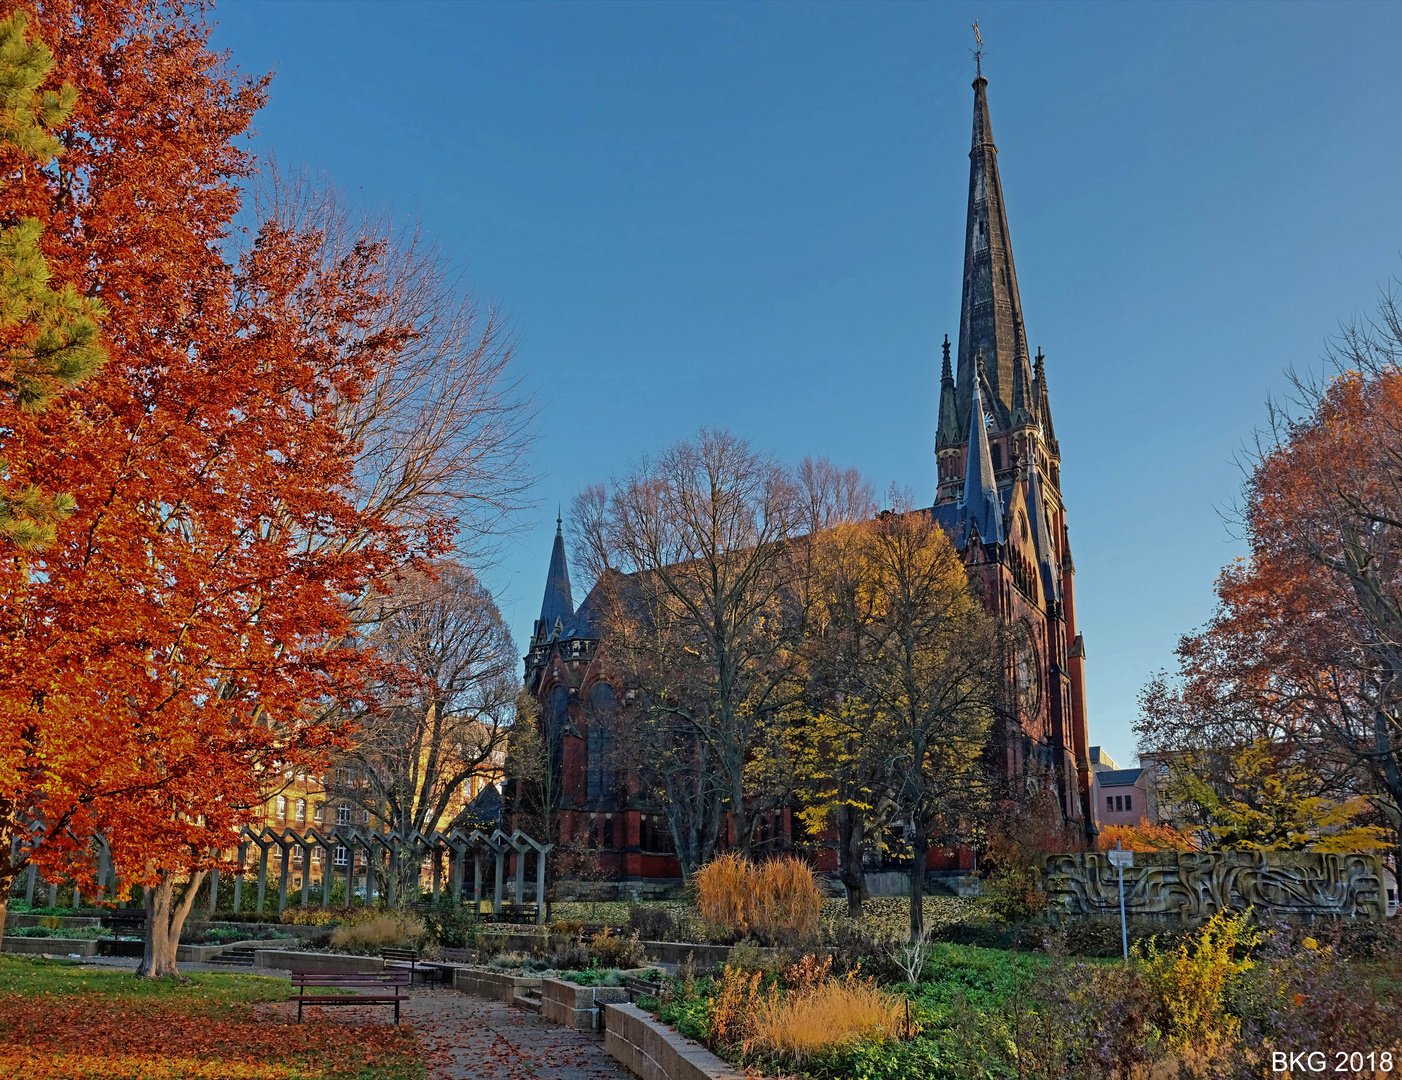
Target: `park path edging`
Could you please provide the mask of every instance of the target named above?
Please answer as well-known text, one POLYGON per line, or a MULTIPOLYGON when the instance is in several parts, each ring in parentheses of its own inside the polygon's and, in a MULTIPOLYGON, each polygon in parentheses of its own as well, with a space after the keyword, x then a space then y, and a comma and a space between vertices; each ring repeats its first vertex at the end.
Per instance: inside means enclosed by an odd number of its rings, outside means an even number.
POLYGON ((700 1044, 687 1038, 633 1004, 604 1004, 605 1051, 643 1080, 744 1080, 744 1075, 731 1067, 700 1044))

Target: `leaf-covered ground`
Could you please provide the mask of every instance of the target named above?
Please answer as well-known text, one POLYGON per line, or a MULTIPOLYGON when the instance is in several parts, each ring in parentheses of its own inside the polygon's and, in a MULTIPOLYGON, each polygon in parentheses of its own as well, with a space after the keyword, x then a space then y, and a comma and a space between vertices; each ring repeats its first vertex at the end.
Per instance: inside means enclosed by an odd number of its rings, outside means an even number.
POLYGON ((0 1076, 42 1077, 51 1080, 326 1080, 420 1080, 425 1075, 421 1049, 412 1028, 383 1021, 359 1022, 313 1016, 304 1024, 291 1023, 285 1014, 259 1005, 286 1000, 290 986, 285 980, 235 974, 198 973, 181 980, 137 980, 129 970, 99 971, 69 963, 10 956, 0 957, 0 1076))

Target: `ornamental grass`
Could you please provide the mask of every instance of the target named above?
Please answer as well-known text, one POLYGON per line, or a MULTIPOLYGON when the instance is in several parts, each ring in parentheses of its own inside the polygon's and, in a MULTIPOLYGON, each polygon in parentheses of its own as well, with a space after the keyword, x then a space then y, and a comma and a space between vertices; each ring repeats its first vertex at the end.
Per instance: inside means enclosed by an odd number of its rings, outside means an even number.
POLYGON ((768 860, 756 865, 737 853, 722 854, 698 870, 692 878, 696 904, 704 920, 716 935, 733 939, 752 935, 767 944, 790 944, 810 940, 817 932, 823 899, 811 867, 800 859, 789 857, 768 860))
POLYGON ((331 934, 330 943, 333 948, 354 952, 365 952, 372 953, 386 947, 410 947, 420 945, 426 936, 426 926, 416 914, 405 912, 394 912, 381 914, 353 925, 340 926, 331 934))

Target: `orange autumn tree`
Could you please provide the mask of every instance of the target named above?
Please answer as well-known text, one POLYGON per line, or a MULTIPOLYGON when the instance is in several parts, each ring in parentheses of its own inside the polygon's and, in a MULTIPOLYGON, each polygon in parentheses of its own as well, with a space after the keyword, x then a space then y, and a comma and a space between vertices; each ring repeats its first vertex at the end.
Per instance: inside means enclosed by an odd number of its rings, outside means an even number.
POLYGON ((1291 791, 1320 821, 1308 828, 1310 845, 1332 847, 1352 834, 1369 846, 1384 829, 1389 834, 1393 867, 1402 866, 1402 367, 1402 313, 1391 293, 1383 295, 1376 318, 1345 328, 1329 352, 1336 374, 1324 380, 1294 379, 1294 410, 1273 409, 1271 430, 1261 439, 1244 491, 1242 522, 1251 557, 1225 568, 1217 585, 1219 608, 1205 629, 1179 642, 1179 678, 1155 680, 1146 690, 1138 729, 1143 750, 1170 750, 1167 759, 1201 762, 1195 772, 1215 800, 1269 816, 1268 785, 1233 783, 1230 765, 1254 745, 1291 764, 1291 791))
POLYGON ((124 884, 147 885, 147 975, 174 973, 175 944, 197 887, 284 771, 314 769, 348 737, 330 706, 355 688, 362 655, 346 646, 356 599, 404 566, 419 566, 447 549, 454 523, 442 512, 408 513, 366 493, 366 427, 347 424, 424 336, 398 296, 386 296, 392 272, 381 241, 351 242, 328 260, 325 235, 274 219, 228 255, 251 158, 236 145, 264 98, 265 80, 240 77, 209 49, 199 6, 134 0, 59 0, 25 4, 32 30, 56 55, 49 82, 76 88, 76 106, 56 131, 62 150, 48 169, 5 164, 4 215, 41 222, 43 251, 56 276, 103 304, 104 373, 36 415, 0 400, 0 452, 13 464, 12 484, 47 482, 72 496, 75 507, 43 551, 8 553, 0 574, 0 847, 0 897, 27 863, 90 883, 94 836, 105 837, 124 884))

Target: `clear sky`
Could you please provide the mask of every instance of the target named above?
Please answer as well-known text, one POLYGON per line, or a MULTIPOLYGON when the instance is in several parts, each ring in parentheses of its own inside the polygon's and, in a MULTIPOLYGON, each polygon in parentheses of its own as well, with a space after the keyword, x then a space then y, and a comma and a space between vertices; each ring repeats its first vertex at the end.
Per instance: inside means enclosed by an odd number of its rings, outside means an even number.
POLYGON ((1240 484, 1234 461, 1290 364, 1313 366, 1339 321, 1366 313, 1402 258, 1402 4, 1001 4, 387 4, 232 2, 217 7, 215 40, 245 71, 276 71, 256 147, 324 173, 369 207, 418 217, 484 299, 503 306, 518 337, 518 366, 538 404, 536 512, 524 520, 487 576, 522 647, 540 606, 557 502, 706 424, 728 428, 793 463, 812 453, 932 499, 940 340, 957 339, 972 102, 971 19, 981 22, 992 117, 1029 340, 1045 354, 1077 575, 1078 616, 1086 639, 1090 739, 1132 765, 1137 692, 1151 672, 1171 664, 1175 639, 1210 615, 1217 570, 1242 552, 1220 517, 1240 484))

